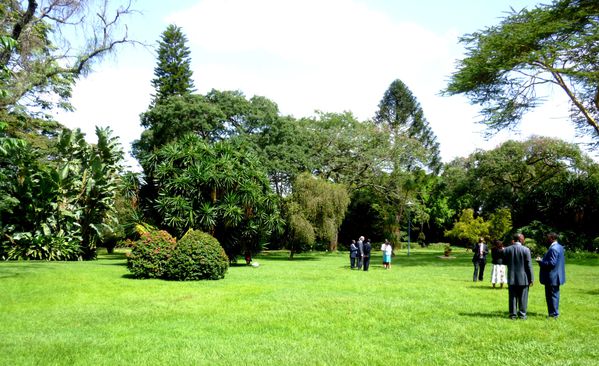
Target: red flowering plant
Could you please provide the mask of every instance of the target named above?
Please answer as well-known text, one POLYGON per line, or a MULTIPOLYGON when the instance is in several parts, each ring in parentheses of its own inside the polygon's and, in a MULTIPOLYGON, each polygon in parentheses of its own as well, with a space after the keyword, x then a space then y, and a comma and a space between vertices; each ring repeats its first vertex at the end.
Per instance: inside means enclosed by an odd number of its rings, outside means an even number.
POLYGON ((130 242, 131 251, 127 256, 127 267, 135 278, 163 278, 166 264, 170 257, 172 252, 176 245, 176 239, 167 232, 163 230, 154 230, 143 233, 140 239, 134 242, 130 242))

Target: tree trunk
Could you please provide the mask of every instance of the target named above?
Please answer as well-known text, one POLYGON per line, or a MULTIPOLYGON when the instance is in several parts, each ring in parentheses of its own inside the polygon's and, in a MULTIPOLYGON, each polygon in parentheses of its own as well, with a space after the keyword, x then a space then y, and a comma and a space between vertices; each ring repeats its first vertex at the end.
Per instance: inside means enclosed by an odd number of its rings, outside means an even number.
POLYGON ((338 232, 336 232, 334 236, 331 239, 330 237, 329 247, 329 251, 332 252, 337 250, 338 242, 338 232))

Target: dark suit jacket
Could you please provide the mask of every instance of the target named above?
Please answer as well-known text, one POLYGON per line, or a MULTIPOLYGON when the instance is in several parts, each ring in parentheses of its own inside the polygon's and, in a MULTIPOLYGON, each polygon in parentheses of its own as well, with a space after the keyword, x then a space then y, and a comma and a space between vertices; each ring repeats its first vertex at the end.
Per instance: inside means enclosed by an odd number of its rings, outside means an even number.
POLYGON ((358 247, 352 242, 350 245, 350 257, 352 258, 356 258, 358 254, 358 247))
POLYGON ((474 262, 479 260, 486 263, 486 258, 488 254, 488 248, 486 244, 482 243, 477 243, 473 248, 473 256, 472 261, 474 262), (481 244, 483 247, 483 254, 481 259, 480 257, 480 248, 481 244))
POLYGON ((565 283, 565 259, 563 246, 556 242, 555 241, 549 248, 543 257, 541 261, 538 262, 540 266, 540 284, 549 285, 555 286, 562 285, 565 283))
POLYGON ((503 249, 503 264, 507 265, 508 269, 508 274, 507 279, 509 285, 527 286, 534 281, 532 266, 531 254, 529 249, 518 242, 517 242, 510 246, 503 249))
POLYGON ((372 244, 368 241, 364 243, 363 248, 364 257, 370 257, 371 249, 372 249, 371 245, 372 244))

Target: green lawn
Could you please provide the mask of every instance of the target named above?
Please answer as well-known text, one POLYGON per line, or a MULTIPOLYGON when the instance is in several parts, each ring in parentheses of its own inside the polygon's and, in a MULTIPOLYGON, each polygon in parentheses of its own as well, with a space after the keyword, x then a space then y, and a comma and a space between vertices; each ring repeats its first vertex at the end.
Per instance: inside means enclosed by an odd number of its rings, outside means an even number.
POLYGON ((261 267, 232 266, 223 281, 171 282, 159 280, 135 280, 128 275, 123 254, 101 255, 99 260, 91 262, 0 262, 0 365, 265 365, 598 365, 599 358, 599 259, 568 260, 567 266, 568 281, 562 289, 561 318, 547 321, 543 287, 537 284, 531 288, 528 321, 507 320, 507 290, 492 289, 489 282, 472 283, 471 253, 455 248, 453 260, 438 259, 441 250, 415 249, 408 258, 404 250, 395 257, 390 271, 382 269, 380 252, 375 254, 370 272, 350 271, 347 253, 331 254, 318 253, 299 255, 291 262, 285 253, 267 253, 255 259, 261 267))

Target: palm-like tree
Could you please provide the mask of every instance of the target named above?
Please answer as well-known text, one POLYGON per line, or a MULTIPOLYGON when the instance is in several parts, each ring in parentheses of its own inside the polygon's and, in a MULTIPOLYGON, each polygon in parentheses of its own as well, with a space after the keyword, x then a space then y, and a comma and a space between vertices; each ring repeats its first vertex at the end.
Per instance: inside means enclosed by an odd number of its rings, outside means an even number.
POLYGON ((208 144, 196 135, 188 135, 161 148, 152 159, 157 162, 154 183, 159 191, 155 205, 165 228, 179 236, 191 228, 205 230, 218 238, 231 259, 248 248, 256 248, 261 238, 278 229, 281 225, 277 201, 271 191, 266 174, 255 157, 229 140, 208 144))

